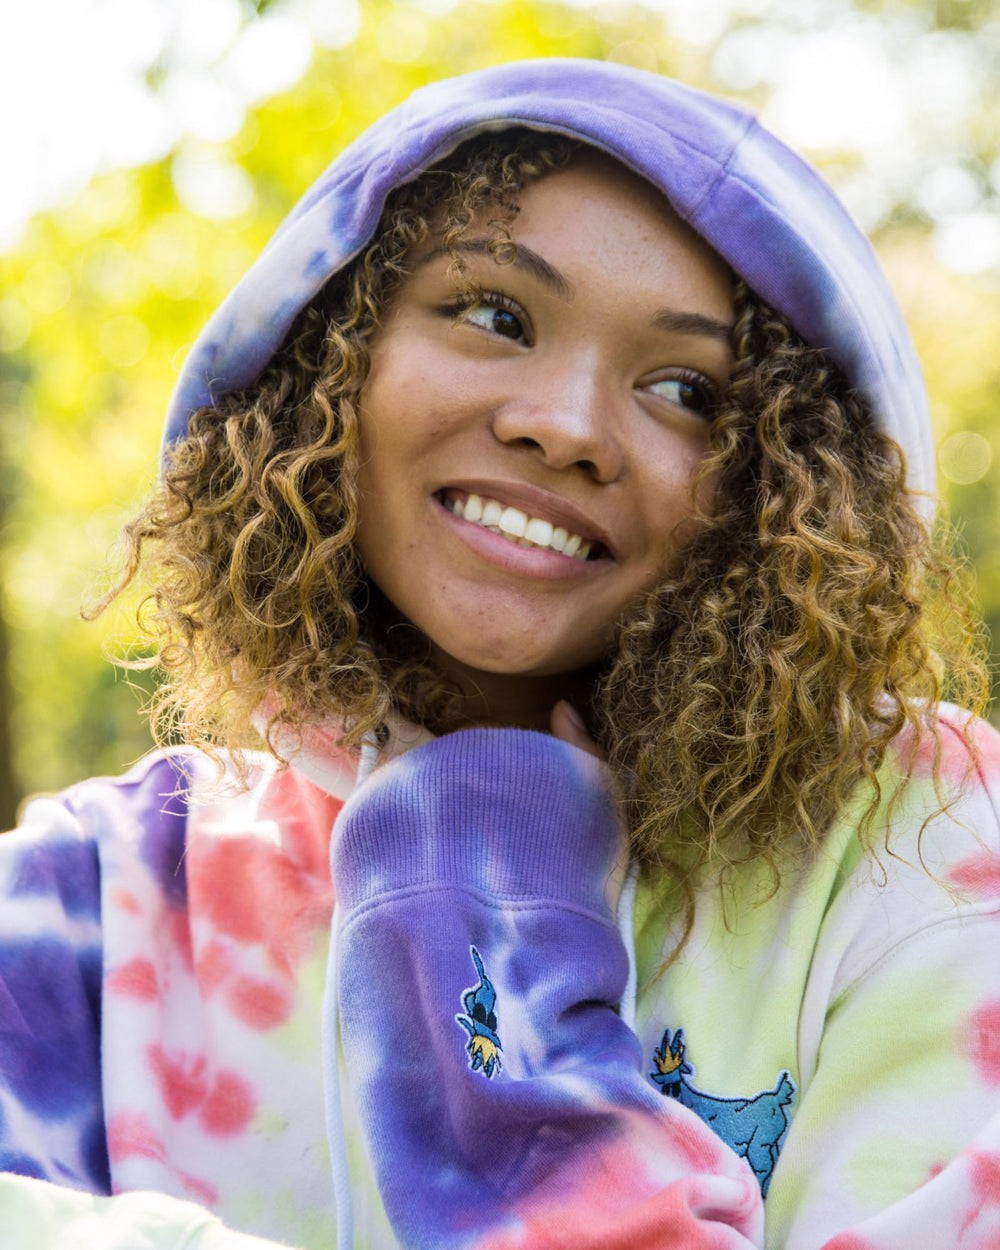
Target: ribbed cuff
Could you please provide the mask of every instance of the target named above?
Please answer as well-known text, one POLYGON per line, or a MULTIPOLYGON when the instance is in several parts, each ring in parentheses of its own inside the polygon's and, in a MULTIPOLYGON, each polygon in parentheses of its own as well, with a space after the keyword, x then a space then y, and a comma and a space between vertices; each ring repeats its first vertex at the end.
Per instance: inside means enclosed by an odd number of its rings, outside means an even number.
POLYGON ((338 901, 346 913, 399 889, 446 885, 476 890, 502 900, 554 900, 608 915, 604 886, 620 850, 620 831, 606 766, 588 754, 546 734, 512 729, 476 729, 450 734, 407 752, 376 770, 345 806, 334 829, 333 872, 338 901))

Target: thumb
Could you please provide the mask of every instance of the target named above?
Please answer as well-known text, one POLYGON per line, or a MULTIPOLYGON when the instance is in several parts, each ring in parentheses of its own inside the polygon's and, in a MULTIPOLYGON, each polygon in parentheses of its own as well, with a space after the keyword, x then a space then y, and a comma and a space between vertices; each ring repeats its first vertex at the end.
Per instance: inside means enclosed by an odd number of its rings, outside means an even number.
POLYGON ((566 700, 561 700, 555 704, 551 714, 550 723, 553 736, 583 750, 599 759, 604 759, 604 754, 592 737, 577 709, 566 700))

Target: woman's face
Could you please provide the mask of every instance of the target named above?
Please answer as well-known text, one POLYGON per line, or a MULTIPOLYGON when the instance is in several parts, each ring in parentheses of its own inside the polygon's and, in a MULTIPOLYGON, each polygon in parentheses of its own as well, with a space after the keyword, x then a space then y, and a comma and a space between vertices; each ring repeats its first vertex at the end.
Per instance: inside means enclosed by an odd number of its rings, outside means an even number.
POLYGON ((371 372, 362 394, 359 552, 372 579, 396 608, 430 640, 440 663, 475 683, 478 674, 549 678, 586 669, 608 652, 617 620, 669 567, 681 537, 675 529, 691 512, 691 478, 707 449, 710 418, 731 371, 732 281, 726 265, 675 215, 656 191, 609 159, 590 153, 528 185, 512 231, 517 250, 514 263, 498 264, 486 249, 490 228, 471 228, 458 245, 470 277, 485 294, 472 305, 449 270, 450 258, 432 239, 417 254, 372 343, 371 372))

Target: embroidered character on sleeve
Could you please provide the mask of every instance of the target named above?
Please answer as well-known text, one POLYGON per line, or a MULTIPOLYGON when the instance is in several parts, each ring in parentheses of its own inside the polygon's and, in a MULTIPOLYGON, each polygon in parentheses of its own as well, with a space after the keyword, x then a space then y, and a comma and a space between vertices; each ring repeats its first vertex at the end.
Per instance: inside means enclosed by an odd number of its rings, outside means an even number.
POLYGON ((473 945, 470 952, 479 976, 479 983, 463 993, 462 1000, 466 1014, 456 1014, 456 1020, 469 1034, 466 1050, 471 1071, 481 1071, 485 1077, 490 1078, 499 1073, 502 1067, 501 1053, 502 1047, 497 1032, 497 1017, 495 1013, 496 993, 493 985, 487 976, 480 955, 473 945))
POLYGON ((653 1070, 649 1076, 664 1095, 675 1098, 694 1112, 741 1157, 745 1158, 757 1177, 762 1194, 765 1198, 788 1124, 787 1108, 792 1101, 797 1088, 787 1070, 781 1073, 773 1090, 765 1090, 751 1098, 725 1098, 703 1093, 685 1079, 693 1074, 692 1066, 686 1061, 683 1029, 678 1029, 672 1039, 669 1027, 664 1032, 660 1045, 653 1053, 653 1070))

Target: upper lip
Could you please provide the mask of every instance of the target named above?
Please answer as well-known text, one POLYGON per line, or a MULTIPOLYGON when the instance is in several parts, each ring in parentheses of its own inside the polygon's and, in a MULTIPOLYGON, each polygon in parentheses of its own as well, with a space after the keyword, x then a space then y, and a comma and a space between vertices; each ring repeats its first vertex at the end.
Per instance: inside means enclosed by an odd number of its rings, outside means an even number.
POLYGON ((573 504, 559 496, 529 483, 499 479, 470 479, 453 479, 440 488, 442 492, 450 489, 473 493, 519 509, 530 516, 539 518, 578 534, 588 542, 599 542, 606 547, 611 556, 615 557, 615 546, 608 534, 593 518, 573 504))

